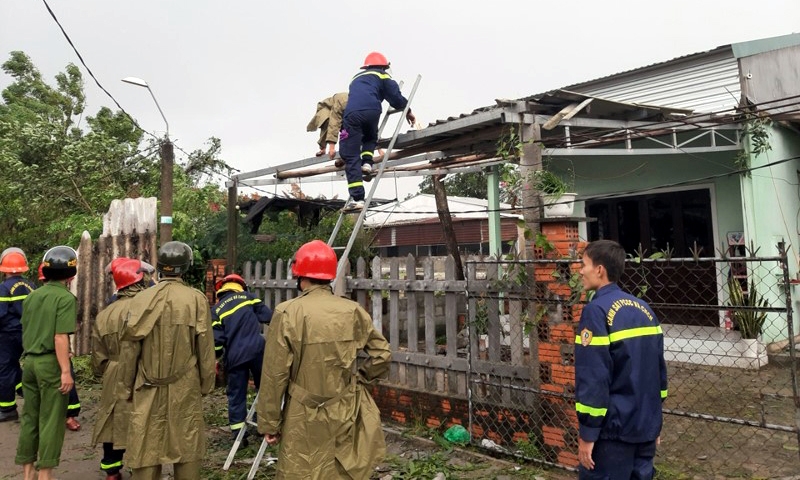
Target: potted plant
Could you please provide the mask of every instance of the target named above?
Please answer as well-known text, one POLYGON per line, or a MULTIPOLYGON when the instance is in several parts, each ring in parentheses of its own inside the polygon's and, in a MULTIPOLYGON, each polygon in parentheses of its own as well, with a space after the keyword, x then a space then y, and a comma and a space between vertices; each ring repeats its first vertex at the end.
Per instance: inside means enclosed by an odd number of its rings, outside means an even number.
POLYGON ((566 217, 572 215, 576 194, 571 192, 572 186, 572 180, 568 180, 552 171, 553 170, 544 169, 534 172, 532 186, 536 190, 542 194, 542 199, 544 207, 544 216, 549 218, 556 217, 566 217))
POLYGON ((759 339, 767 316, 766 312, 756 309, 769 307, 767 300, 758 292, 754 281, 750 281, 749 290, 745 292, 739 280, 732 276, 728 279, 729 300, 728 305, 731 309, 731 315, 734 324, 739 331, 742 339, 738 342, 740 346, 735 346, 735 350, 739 351, 741 355, 750 361, 749 368, 757 368, 767 364, 768 360, 765 347, 759 339))

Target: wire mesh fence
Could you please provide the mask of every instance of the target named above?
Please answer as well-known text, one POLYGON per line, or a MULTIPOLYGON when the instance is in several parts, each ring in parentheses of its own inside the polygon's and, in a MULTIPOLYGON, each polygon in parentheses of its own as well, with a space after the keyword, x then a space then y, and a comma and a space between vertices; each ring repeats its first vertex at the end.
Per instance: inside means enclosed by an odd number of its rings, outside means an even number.
MULTIPOLYGON (((670 393, 663 406, 664 424, 656 464, 662 472, 686 473, 698 478, 721 476, 773 477, 800 473, 800 412, 791 292, 785 253, 775 257, 687 258, 630 259, 619 286, 649 303, 663 324, 670 393)), ((568 468, 576 468, 578 434, 574 395, 575 376, 574 353, 576 329, 587 297, 583 294, 578 262, 571 260, 469 262, 468 270, 486 271, 487 279, 496 289, 468 289, 470 364, 468 388, 473 443, 484 448, 568 468), (525 381, 511 373, 524 369, 525 381)))

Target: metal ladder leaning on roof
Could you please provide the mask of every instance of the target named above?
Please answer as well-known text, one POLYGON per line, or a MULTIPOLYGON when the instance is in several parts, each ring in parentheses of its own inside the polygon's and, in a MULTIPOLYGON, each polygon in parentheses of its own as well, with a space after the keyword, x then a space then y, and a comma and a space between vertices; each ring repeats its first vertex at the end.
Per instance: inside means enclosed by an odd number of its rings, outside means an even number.
MULTIPOLYGON (((378 166, 378 171, 375 175, 369 191, 364 200, 364 208, 361 209, 347 244, 338 262, 336 278, 334 282, 341 278, 350 252, 355 241, 355 239, 362 226, 365 219, 368 208, 372 199, 395 144, 401 128, 414 97, 422 75, 417 75, 413 86, 409 95, 407 104, 403 110, 395 110, 390 108, 384 116, 378 134, 379 139, 384 128, 388 121, 390 115, 397 113, 402 112, 401 118, 398 121, 393 134, 387 147, 384 152, 382 160, 378 166)), ((352 200, 350 196, 341 212, 327 244, 332 247, 343 223, 344 216, 350 213, 356 213, 345 210, 352 200)))
MULTIPOLYGON (((402 110, 388 109, 383 118, 378 133, 379 140, 390 116, 396 113, 403 113, 396 126, 394 132, 379 164, 378 171, 373 177, 374 181, 364 201, 364 207, 360 210, 359 215, 344 251, 341 256, 337 266, 337 280, 342 274, 347 261, 347 257, 353 245, 358 232, 363 224, 368 206, 373 196, 400 131, 421 79, 421 75, 417 75, 415 82, 409 95, 406 107, 402 110)), ((247 413, 244 427, 240 431, 235 440, 223 466, 224 472, 229 469, 238 450, 243 440, 248 426, 257 427, 257 423, 254 419, 258 400, 258 392, 255 397, 247 413)), ((268 446, 267 441, 263 438, 247 477, 248 480, 253 480, 268 446)), ((341 228, 345 215, 354 213, 345 209, 353 198, 349 198, 341 212, 327 244, 332 247, 338 233, 341 228)), ((277 457, 267 457, 268 466, 277 461, 277 457)))

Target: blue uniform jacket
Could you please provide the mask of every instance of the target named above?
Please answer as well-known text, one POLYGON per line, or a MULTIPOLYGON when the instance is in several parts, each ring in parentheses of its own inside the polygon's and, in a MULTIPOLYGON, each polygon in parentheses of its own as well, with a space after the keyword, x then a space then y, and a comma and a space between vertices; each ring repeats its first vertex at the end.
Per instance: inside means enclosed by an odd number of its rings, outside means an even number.
POLYGON ((216 353, 223 355, 226 368, 231 369, 243 364, 257 357, 263 357, 265 341, 263 334, 263 324, 268 324, 272 317, 272 310, 254 295, 248 292, 239 292, 230 291, 222 293, 211 311, 216 353))
POLYGON ((394 109, 404 109, 408 103, 406 98, 401 93, 398 85, 389 74, 378 68, 368 68, 354 76, 350 84, 348 102, 344 112, 345 117, 350 112, 365 110, 373 110, 382 111, 382 100, 387 100, 394 109))
POLYGON ((664 345, 662 329, 654 313, 645 302, 623 291, 615 284, 609 284, 599 289, 591 302, 584 307, 579 324, 575 347, 576 403, 580 437, 591 442, 600 439, 618 440, 630 443, 641 443, 655 440, 660 434, 662 423, 662 403, 667 395, 667 374, 663 351, 664 345))
POLYGON ((36 287, 29 281, 18 275, 14 275, 6 278, 0 285, 0 332, 21 332, 22 328, 20 321, 22 314, 22 305, 23 301, 36 287))

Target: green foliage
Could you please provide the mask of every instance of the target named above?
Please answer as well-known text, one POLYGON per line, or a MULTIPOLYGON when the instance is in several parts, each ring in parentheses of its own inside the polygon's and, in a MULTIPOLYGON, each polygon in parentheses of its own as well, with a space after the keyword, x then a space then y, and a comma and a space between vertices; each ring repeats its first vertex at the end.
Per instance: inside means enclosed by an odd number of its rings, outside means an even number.
POLYGON ((728 304, 731 307, 744 307, 748 310, 733 309, 732 313, 734 322, 738 327, 743 339, 756 339, 762 332, 763 326, 766 319, 767 313, 756 309, 769 307, 767 300, 757 291, 754 279, 750 283, 748 293, 745 293, 739 280, 731 276, 728 280, 729 301, 728 304))
POLYGON ((749 177, 751 173, 749 170, 751 157, 761 155, 771 150, 772 147, 769 141, 769 128, 773 121, 767 116, 763 114, 755 114, 749 113, 745 115, 745 119, 742 125, 742 134, 749 139, 749 143, 750 147, 749 151, 745 150, 740 151, 735 160, 735 163, 738 168, 746 170, 743 174, 749 177))
POLYGON ((469 463, 461 465, 450 463, 450 456, 445 452, 438 451, 428 455, 420 455, 416 458, 406 459, 395 456, 390 456, 386 459, 392 468, 392 478, 400 480, 428 480, 434 478, 438 473, 442 473, 446 479, 452 479, 461 478, 460 472, 467 472, 484 468, 486 467, 469 463))

